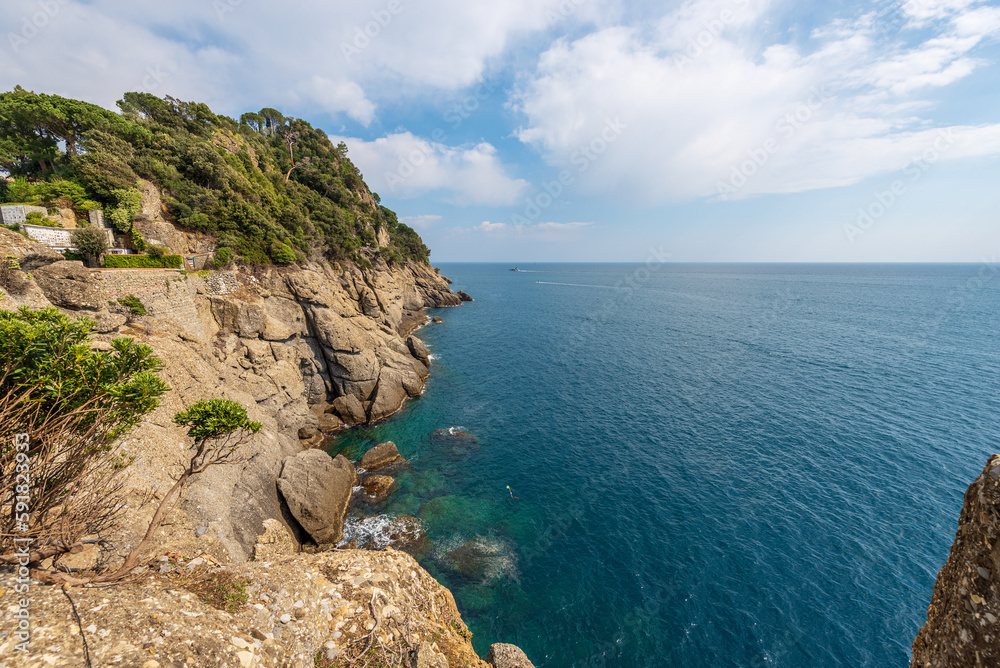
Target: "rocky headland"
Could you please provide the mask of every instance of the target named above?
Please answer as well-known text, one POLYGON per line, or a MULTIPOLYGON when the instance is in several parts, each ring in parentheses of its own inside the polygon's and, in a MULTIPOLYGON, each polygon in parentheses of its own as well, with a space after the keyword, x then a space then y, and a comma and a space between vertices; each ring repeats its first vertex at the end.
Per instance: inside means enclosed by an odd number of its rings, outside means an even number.
MULTIPOLYGON (((21 658, 10 651, 11 635, 0 635, 0 655, 12 666, 91 665, 155 666, 338 666, 374 652, 394 666, 482 666, 452 598, 411 556, 390 547, 380 551, 333 549, 342 538, 345 510, 361 496, 374 505, 393 491, 392 466, 402 463, 394 444, 381 444, 356 464, 316 449, 329 431, 385 419, 420 392, 429 373, 430 353, 413 331, 429 321, 422 309, 457 305, 472 299, 426 264, 411 261, 390 266, 376 256, 364 264, 320 262, 190 273, 165 270, 92 271, 14 232, 0 228, 0 255, 17 260, 20 269, 9 275, 0 308, 52 306, 96 322, 92 346, 109 347, 111 339, 128 335, 149 344, 165 365, 160 375, 171 387, 161 406, 125 437, 124 449, 136 458, 128 473, 129 495, 125 524, 104 540, 59 560, 68 569, 110 568, 137 545, 153 513, 187 456, 185 430, 171 422, 173 414, 200 399, 223 397, 240 402, 263 427, 235 463, 214 467, 191 479, 144 556, 145 566, 130 583, 104 589, 33 586, 32 653, 21 658), (140 298, 147 314, 138 316, 117 301, 130 294, 140 298)), ((182 255, 203 251, 207 240, 158 219, 142 228, 147 240, 182 255)), ((415 518, 398 518, 390 532, 402 548, 426 540, 415 518)), ((499 645, 491 666, 530 666, 517 648, 499 645)), ((12 605, 11 581, 0 582, 2 605, 12 605)))
POLYGON ((955 538, 947 561, 938 575, 927 613, 927 622, 920 630, 913 644, 912 668, 1000 667, 1000 522, 1000 455, 993 454, 982 472, 966 491, 955 538))

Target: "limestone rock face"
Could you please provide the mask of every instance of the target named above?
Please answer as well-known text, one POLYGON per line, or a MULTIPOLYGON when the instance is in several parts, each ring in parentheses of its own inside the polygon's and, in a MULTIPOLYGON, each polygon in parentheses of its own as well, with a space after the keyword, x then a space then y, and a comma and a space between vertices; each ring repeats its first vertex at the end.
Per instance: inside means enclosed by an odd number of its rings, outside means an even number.
POLYGON ((911 668, 948 668, 962 666, 1000 666, 1000 547, 1000 455, 993 454, 982 472, 966 491, 955 539, 948 559, 938 575, 927 613, 927 620, 914 641, 911 668))
POLYGON ((343 535, 343 522, 351 495, 353 481, 348 471, 335 463, 329 455, 320 450, 308 450, 285 460, 278 481, 278 487, 294 517, 318 544, 338 543, 343 535))
POLYGON ((71 310, 97 310, 102 306, 101 297, 90 271, 79 262, 61 260, 44 266, 34 271, 35 281, 52 304, 71 310))
POLYGON ((257 561, 270 561, 280 557, 298 552, 298 544, 288 529, 278 520, 269 518, 264 521, 264 533, 259 536, 253 550, 253 559, 257 561))
POLYGON ((391 440, 377 445, 366 452, 357 465, 361 468, 370 471, 390 466, 394 467, 405 463, 405 459, 399 454, 397 447, 391 440))
POLYGON ((486 659, 487 663, 496 668, 534 668, 534 666, 520 648, 514 645, 501 643, 496 643, 491 646, 486 659))
POLYGON ((56 262, 63 261, 64 257, 59 253, 37 242, 5 228, 0 228, 0 260, 11 257, 17 260, 21 268, 26 271, 32 271, 39 267, 56 262))
MULTIPOLYGON (((490 668, 474 652, 468 630, 450 594, 408 554, 390 548, 380 551, 342 550, 312 554, 292 554, 273 561, 214 566, 187 553, 173 557, 171 573, 147 573, 127 585, 111 588, 70 588, 68 592, 79 614, 79 622, 63 589, 56 586, 31 586, 32 651, 21 660, 14 646, 18 641, 9 622, 16 622, 10 614, 0 618, 0 657, 13 660, 13 667, 82 666, 87 664, 80 629, 97 628, 85 635, 92 665, 229 667, 310 667, 320 651, 336 660, 358 655, 368 641, 368 629, 379 622, 378 639, 394 658, 388 665, 410 665, 407 649, 433 639, 433 646, 420 652, 429 667, 490 668), (235 604, 233 613, 205 601, 201 593, 221 582, 245 582, 248 602, 235 604)), ((15 575, 0 574, 0 589, 11 593, 17 584, 15 575)))
POLYGON ((449 668, 449 663, 447 659, 438 649, 435 643, 426 642, 422 642, 412 651, 412 664, 413 668, 449 668))
POLYGON ((426 366, 430 366, 430 354, 425 344, 418 338, 412 335, 406 338, 407 345, 412 355, 426 366))
POLYGON ((349 424, 359 424, 365 422, 367 418, 364 408, 360 400, 356 397, 351 395, 336 398, 331 404, 331 408, 333 412, 340 416, 344 423, 349 424))

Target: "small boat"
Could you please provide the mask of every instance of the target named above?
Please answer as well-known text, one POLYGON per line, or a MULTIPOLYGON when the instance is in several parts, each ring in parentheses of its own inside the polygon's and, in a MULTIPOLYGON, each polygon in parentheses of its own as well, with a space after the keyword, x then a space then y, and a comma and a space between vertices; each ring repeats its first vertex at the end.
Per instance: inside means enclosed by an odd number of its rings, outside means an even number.
POLYGON ((509 269, 509 271, 515 272, 519 272, 521 271, 518 267, 514 266, 516 267, 509 269))

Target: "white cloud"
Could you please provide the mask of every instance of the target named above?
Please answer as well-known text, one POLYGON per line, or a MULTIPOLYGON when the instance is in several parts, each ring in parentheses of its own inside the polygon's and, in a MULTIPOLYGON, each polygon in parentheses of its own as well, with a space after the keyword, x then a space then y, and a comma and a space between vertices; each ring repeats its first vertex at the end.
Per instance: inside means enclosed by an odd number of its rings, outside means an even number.
POLYGON ((176 0, 169 3, 133 3, 113 0, 8 0, 0 4, 0 23, 6 28, 0 50, 0 85, 7 89, 18 83, 38 90, 55 91, 110 106, 127 90, 141 90, 207 102, 218 111, 232 114, 269 105, 292 115, 319 105, 329 114, 342 114, 368 125, 382 103, 464 88, 481 79, 489 64, 504 53, 513 39, 548 28, 548 12, 569 0, 512 0, 476 4, 461 0, 309 0, 288 6, 235 0, 176 0), (153 87, 144 85, 148 66, 172 73, 153 87))
POLYGON ((347 144, 351 159, 362 171, 368 184, 382 195, 390 194, 400 197, 412 197, 435 191, 442 193, 455 204, 509 204, 515 201, 527 186, 526 181, 508 176, 506 168, 502 165, 493 146, 485 142, 468 146, 452 146, 430 141, 407 132, 393 134, 370 141, 355 138, 331 136, 333 144, 343 141, 347 144))
POLYGON ((430 228, 439 223, 443 216, 438 215, 426 214, 427 215, 405 216, 399 218, 400 222, 418 230, 425 230, 430 228))
POLYGON ((537 225, 539 229, 559 231, 575 231, 591 227, 595 224, 591 222, 571 222, 567 223, 551 222, 544 222, 537 225))
MULTIPOLYGON (((934 3, 924 0, 903 19, 925 21, 934 28, 911 44, 880 32, 886 19, 869 14, 852 21, 840 20, 814 30, 804 44, 758 43, 768 19, 766 3, 752 7, 741 1, 691 0, 662 20, 657 33, 621 26, 603 29, 572 41, 559 41, 542 54, 535 72, 523 80, 512 105, 527 121, 516 133, 523 142, 537 147, 551 164, 577 171, 584 186, 592 192, 614 192, 652 202, 718 196, 721 185, 738 182, 730 196, 800 191, 849 184, 870 176, 902 168, 913 157, 934 149, 938 129, 918 114, 934 101, 928 96, 965 77, 982 65, 972 51, 997 29, 992 10, 973 0, 934 3), (614 142, 600 141, 608 119, 619 119, 626 128, 614 142), (970 12, 987 12, 978 24, 966 20, 970 12)), ((1000 125, 954 127, 955 143, 937 157, 942 160, 1000 152, 1000 125)))
POLYGON ((567 223, 551 222, 544 222, 535 224, 521 225, 484 221, 469 230, 486 233, 503 233, 521 236, 555 238, 568 233, 580 231, 594 226, 593 222, 571 222, 567 223))

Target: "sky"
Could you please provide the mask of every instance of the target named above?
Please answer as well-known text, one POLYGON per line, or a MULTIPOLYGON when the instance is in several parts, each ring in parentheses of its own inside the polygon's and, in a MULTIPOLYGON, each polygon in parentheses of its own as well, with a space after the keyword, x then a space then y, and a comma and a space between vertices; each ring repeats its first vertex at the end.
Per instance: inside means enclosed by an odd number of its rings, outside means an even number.
POLYGON ((258 0, 174 0, 170 3, 115 0, 5 0, 0 6, 0 85, 79 98, 111 108, 126 90, 206 102, 216 112, 232 116, 269 106, 323 128, 335 143, 343 140, 372 190, 426 241, 434 261, 736 261, 845 262, 902 261, 995 262, 1000 255, 1000 4, 976 0, 815 1, 769 0, 490 0, 336 0, 265 3, 258 0))

